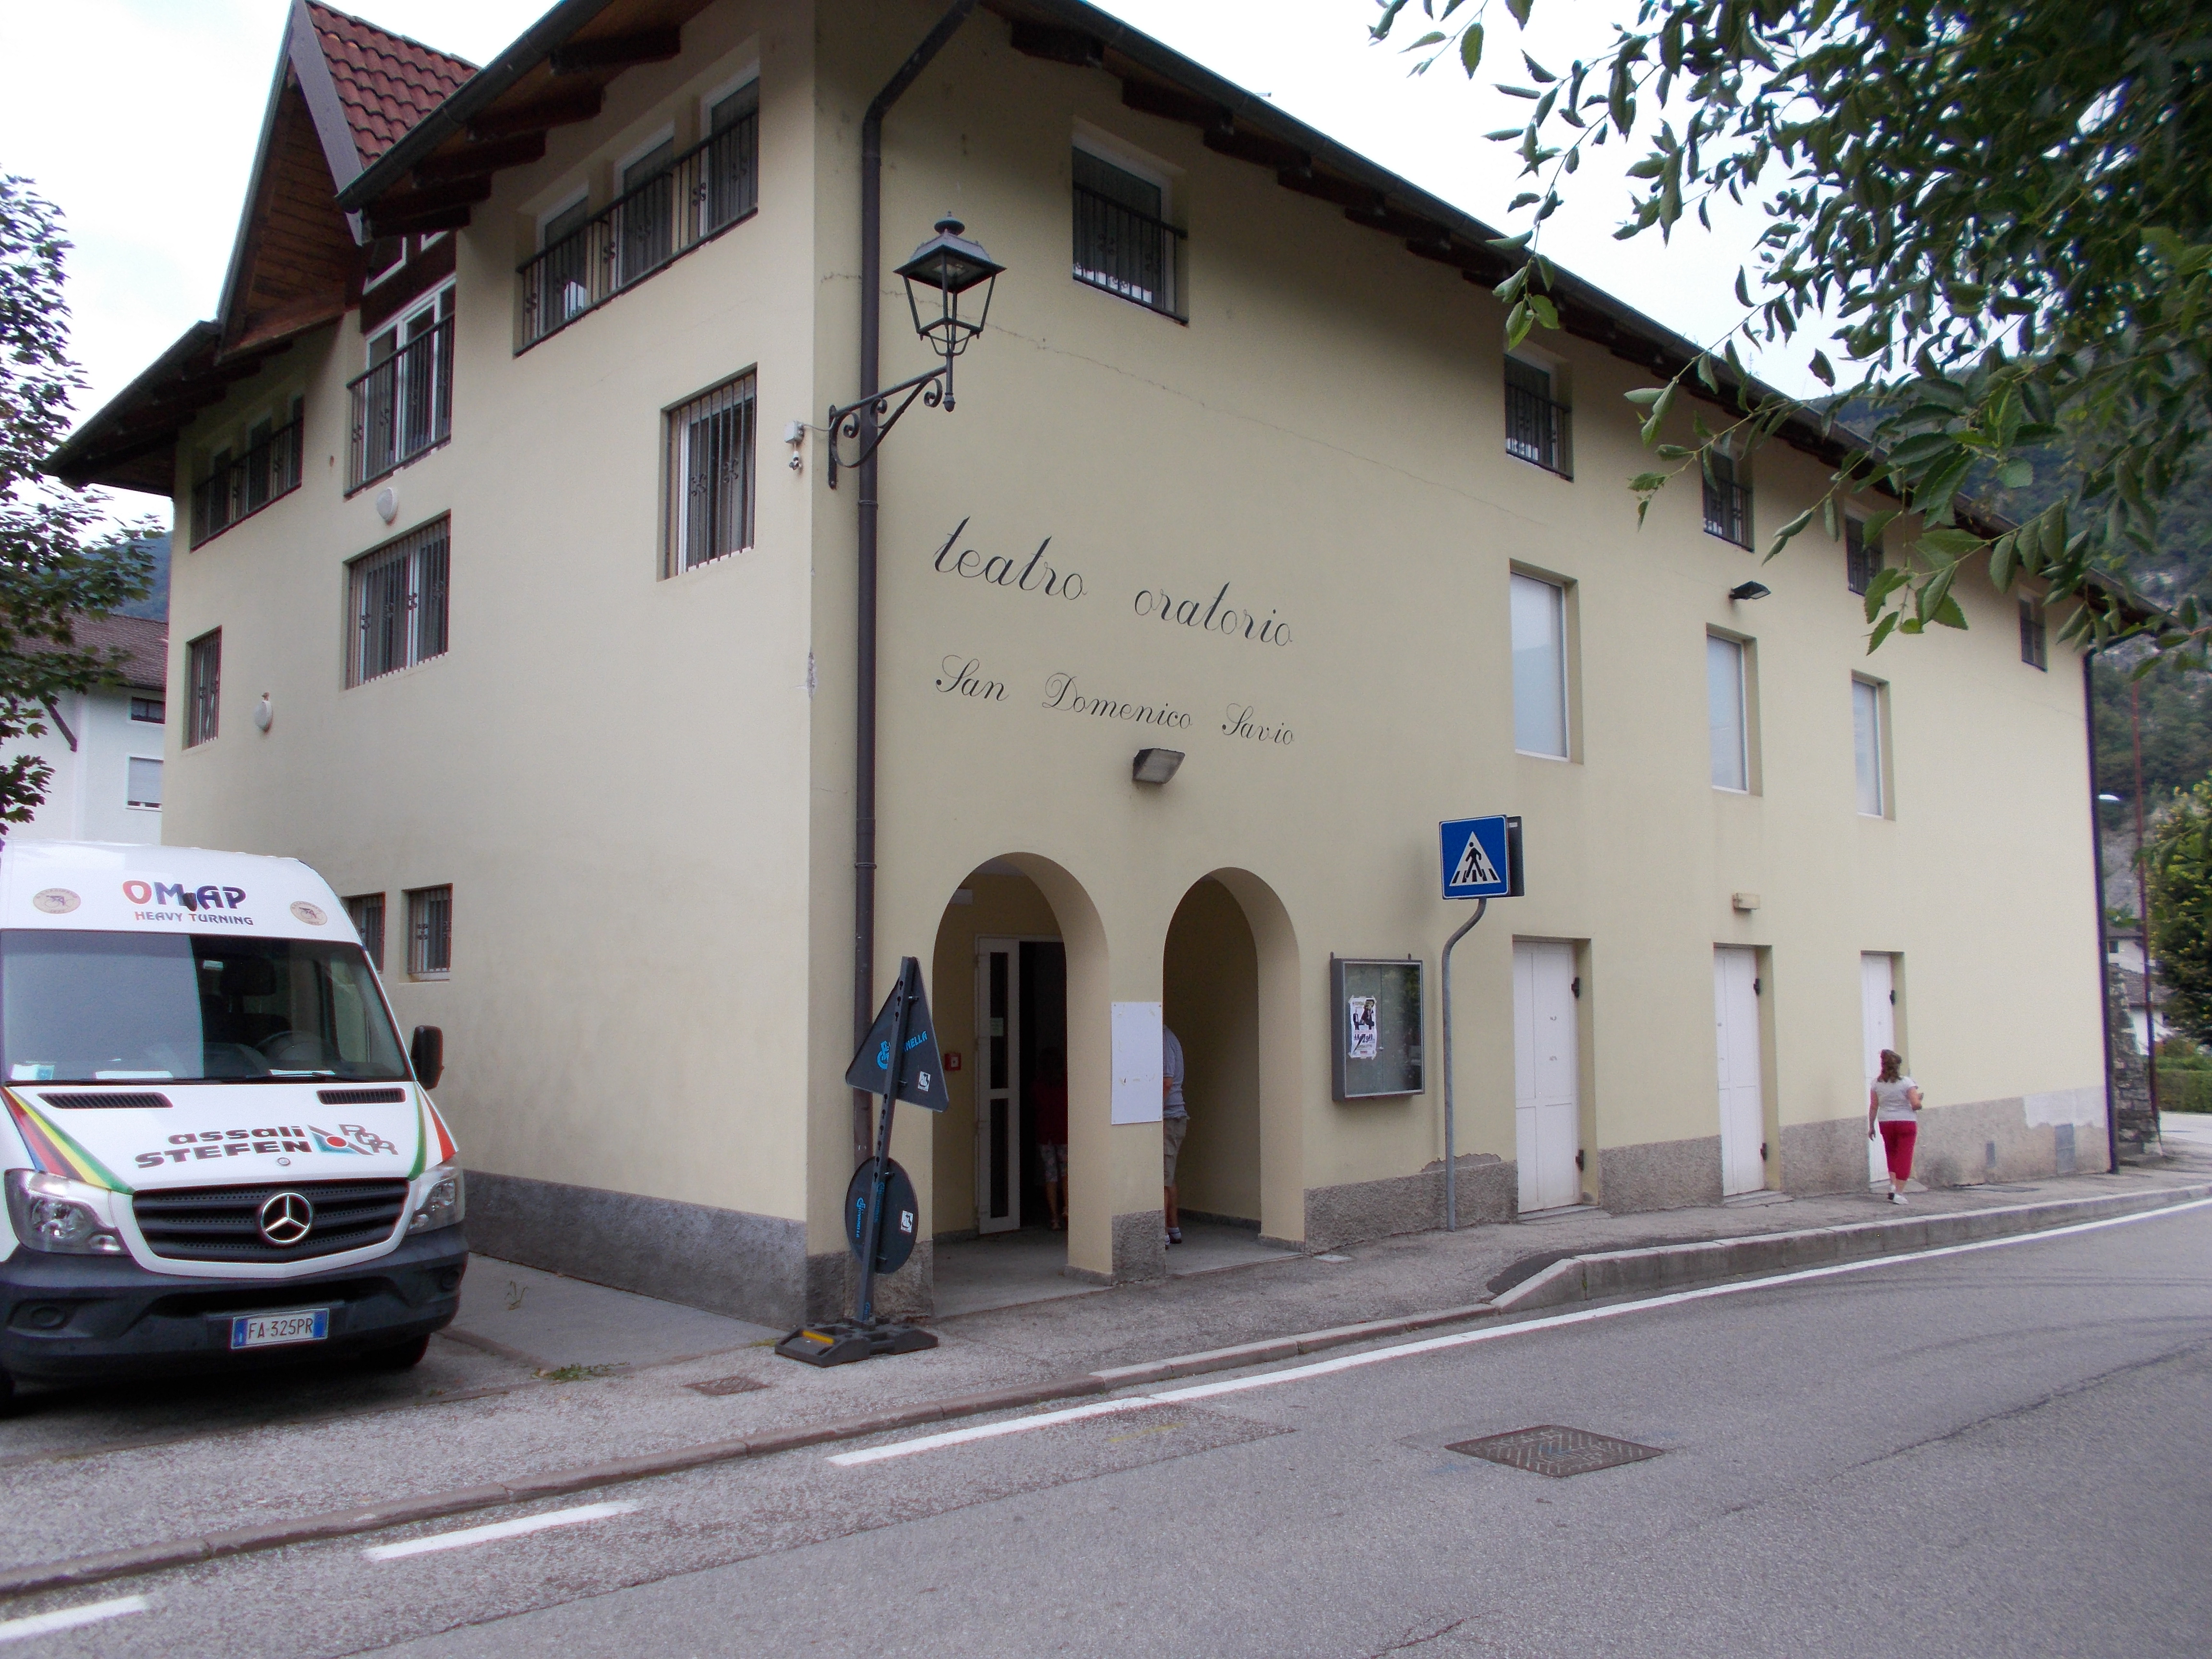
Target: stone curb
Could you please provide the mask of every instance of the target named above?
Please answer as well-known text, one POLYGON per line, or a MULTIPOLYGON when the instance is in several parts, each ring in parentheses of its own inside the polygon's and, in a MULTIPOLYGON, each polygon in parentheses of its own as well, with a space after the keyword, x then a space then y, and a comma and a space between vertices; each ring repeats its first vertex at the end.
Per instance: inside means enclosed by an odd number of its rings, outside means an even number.
POLYGON ((1787 1272, 1996 1237, 2027 1234, 2078 1223, 2152 1212, 2212 1195, 2212 1184, 2191 1187, 1848 1224, 1681 1245, 1597 1252, 1563 1259, 1497 1297, 1492 1307, 1501 1315, 1523 1313, 1567 1304, 1676 1289, 1743 1276, 1787 1272))
POLYGON ((97 1583, 228 1557, 343 1537, 933 1423, 1287 1359, 1326 1349, 1570 1303, 1848 1261, 2165 1208, 2212 1194, 2212 1184, 1768 1235, 1705 1243, 1596 1253, 1562 1260, 1504 1294, 1463 1306, 1349 1325, 1048 1381, 988 1390, 745 1438, 720 1441, 270 1523, 0 1571, 0 1598, 97 1583))

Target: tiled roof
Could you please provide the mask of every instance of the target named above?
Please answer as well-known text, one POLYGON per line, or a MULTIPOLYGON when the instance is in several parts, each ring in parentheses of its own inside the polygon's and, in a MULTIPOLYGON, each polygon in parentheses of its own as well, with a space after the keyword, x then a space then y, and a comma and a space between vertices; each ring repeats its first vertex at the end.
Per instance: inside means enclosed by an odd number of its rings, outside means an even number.
POLYGON ((476 72, 476 65, 312 1, 307 7, 363 166, 370 164, 476 72))
POLYGON ((77 647, 93 650, 121 649, 129 654, 120 677, 121 683, 136 690, 163 690, 166 684, 167 624, 161 621, 118 616, 95 617, 78 615, 72 617, 72 629, 77 647))

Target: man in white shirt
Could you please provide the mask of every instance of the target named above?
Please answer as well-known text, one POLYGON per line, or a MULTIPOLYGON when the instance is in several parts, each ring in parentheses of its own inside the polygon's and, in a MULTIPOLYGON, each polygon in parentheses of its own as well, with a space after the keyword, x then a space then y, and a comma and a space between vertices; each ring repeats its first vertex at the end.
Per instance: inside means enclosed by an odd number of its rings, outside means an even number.
POLYGON ((1176 1168, 1188 1121, 1183 1091, 1185 1065, 1182 1045, 1173 1031, 1163 1026, 1163 1067, 1164 1103, 1163 1120, 1164 1219, 1167 1244, 1181 1244, 1176 1168))

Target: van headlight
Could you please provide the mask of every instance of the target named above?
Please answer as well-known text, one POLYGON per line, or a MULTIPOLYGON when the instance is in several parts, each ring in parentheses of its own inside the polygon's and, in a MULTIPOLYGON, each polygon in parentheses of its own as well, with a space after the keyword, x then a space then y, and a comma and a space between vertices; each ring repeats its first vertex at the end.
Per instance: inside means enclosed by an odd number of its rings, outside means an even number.
POLYGON ((410 1234, 426 1232, 457 1224, 463 1220, 465 1209, 465 1173, 458 1164, 436 1166, 428 1173, 422 1194, 407 1227, 410 1234))
POLYGON ((17 1239, 28 1248, 51 1253, 122 1255, 127 1252, 108 1217, 111 1194, 105 1189, 43 1172, 17 1169, 6 1171, 5 1193, 9 1218, 17 1239))

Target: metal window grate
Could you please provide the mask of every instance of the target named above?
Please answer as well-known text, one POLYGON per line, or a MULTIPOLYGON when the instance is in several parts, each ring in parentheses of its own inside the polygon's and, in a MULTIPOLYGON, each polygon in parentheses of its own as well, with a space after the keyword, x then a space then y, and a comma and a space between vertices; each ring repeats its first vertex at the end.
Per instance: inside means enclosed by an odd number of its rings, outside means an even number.
POLYGON ((1848 586, 1850 592, 1863 596, 1867 592, 1875 575, 1882 567, 1882 549, 1878 538, 1869 542, 1863 520, 1846 516, 1844 526, 1848 586))
POLYGON ((380 972, 384 967, 385 895, 378 893, 350 896, 344 901, 349 918, 372 963, 380 972))
POLYGON ((444 977, 450 972, 452 887, 445 886, 408 890, 408 972, 413 977, 444 977))
POLYGON ((222 637, 219 629, 190 642, 187 647, 187 678, 188 697, 185 746, 193 746, 216 738, 219 730, 219 696, 222 637))
POLYGON ((447 648, 449 519, 441 518, 349 564, 349 610, 355 632, 348 662, 348 685, 356 685, 443 654, 447 648))
POLYGON ((1504 367, 1506 448, 1509 453, 1565 477, 1571 477, 1569 406, 1552 398, 1553 378, 1546 370, 1509 359, 1504 367))
POLYGON ((2047 671, 2047 627, 2041 605, 2024 598, 2019 604, 2021 661, 2040 671, 2047 671))
POLYGON ((597 214, 554 240, 519 267, 518 353, 527 349, 753 214, 758 205, 758 119, 757 92, 750 88, 714 110, 715 129, 704 142, 672 157, 597 214))
POLYGON ((1747 549, 1752 545, 1752 492, 1749 486, 1738 481, 1735 462, 1726 455, 1714 454, 1704 479, 1704 516, 1706 532, 1747 549))
POLYGON ((1181 268, 1186 239, 1184 233, 1161 217, 1164 195, 1160 186, 1079 149, 1073 152, 1073 274, 1076 279, 1180 320, 1185 320, 1181 268))
POLYGON ((350 420, 348 491, 356 490, 446 441, 451 436, 453 323, 452 315, 416 335, 349 384, 350 420))
POLYGON ((665 413, 666 446, 664 574, 672 575, 749 548, 752 542, 756 475, 757 415, 754 374, 748 372, 665 413))
POLYGON ((246 453, 234 460, 220 455, 207 477, 194 484, 191 493, 190 544, 196 547, 301 486, 303 466, 303 425, 295 401, 294 419, 273 432, 258 428, 246 453))

